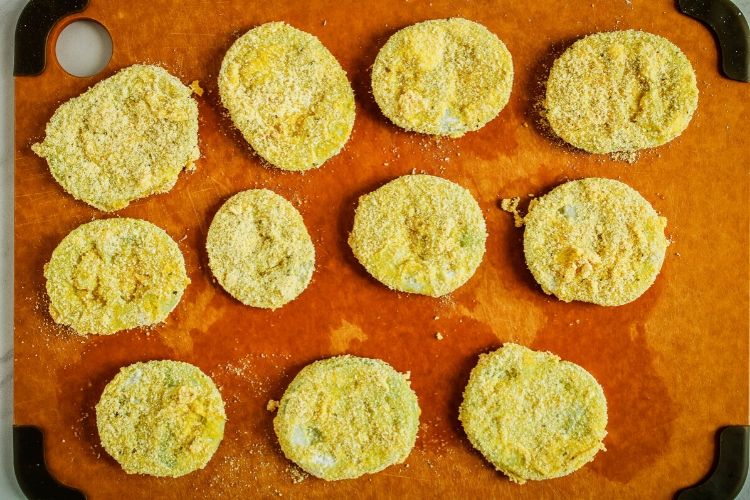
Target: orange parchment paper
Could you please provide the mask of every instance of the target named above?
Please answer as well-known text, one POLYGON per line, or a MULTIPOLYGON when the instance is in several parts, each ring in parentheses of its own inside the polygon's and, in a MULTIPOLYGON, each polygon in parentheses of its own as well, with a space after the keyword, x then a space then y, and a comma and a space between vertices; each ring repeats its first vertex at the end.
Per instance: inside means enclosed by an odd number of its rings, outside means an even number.
POLYGON ((748 423, 748 134, 750 130, 750 86, 721 77, 715 40, 703 25, 677 12, 672 1, 589 0, 564 2, 464 1, 244 1, 93 0, 85 11, 56 25, 49 40, 47 69, 39 76, 15 78, 15 424, 34 424, 44 430, 47 465, 59 480, 84 491, 91 499, 118 498, 386 497, 665 498, 706 476, 714 459, 714 434, 721 425, 748 423), (180 244, 192 282, 173 314, 157 328, 84 339, 54 325, 47 311, 42 267, 59 241, 78 224, 108 216, 65 194, 29 146, 43 137, 45 124, 59 104, 121 68, 134 63, 159 63, 187 83, 198 79, 205 91, 199 101, 201 158, 194 173, 182 173, 173 191, 135 202, 115 215, 142 218, 161 226, 180 244), (547 138, 539 129, 536 107, 549 64, 571 41, 595 31, 638 28, 665 36, 682 48, 695 68, 700 94, 698 110, 686 131, 671 144, 641 154, 634 164, 573 151, 547 138), (492 469, 470 446, 456 419, 461 393, 479 353, 495 348, 508 340, 551 352, 586 367, 602 384, 610 406, 606 450, 578 472, 561 479, 517 485, 492 469), (565 180, 590 176, 617 178, 634 187, 668 218, 668 236, 673 240, 657 283, 633 304, 613 308, 562 303, 541 292, 524 265, 520 231, 499 207, 501 197, 539 195, 565 180), (245 30, 271 20, 283 20, 318 37, 340 61, 355 88, 358 116, 347 148, 319 169, 300 174, 265 168, 233 128, 219 102, 216 79, 224 52, 245 30), (329 483, 313 478, 299 479, 276 445, 266 401, 278 398, 300 368, 313 360, 345 352, 384 359, 400 371, 409 371, 423 412, 417 444, 406 463, 360 479, 329 483), (452 141, 401 132, 383 117, 370 94, 370 68, 380 47, 393 32, 418 20, 462 16, 484 24, 504 41, 513 56, 515 79, 509 105, 483 129, 452 141), (467 187, 481 204, 489 231, 486 255, 474 278, 450 296, 440 299, 392 292, 368 276, 346 244, 358 196, 411 171, 440 175, 467 187), (208 467, 177 480, 126 475, 99 445, 93 409, 105 384, 127 363, 165 358, 192 362, 214 378, 225 400, 228 418, 224 440, 208 467), (225 293, 210 277, 204 243, 212 215, 231 194, 253 187, 267 187, 291 200, 302 214, 316 245, 317 263, 312 283, 299 298, 275 312, 245 307, 225 293), (82 79, 67 75, 54 60, 54 41, 64 25, 76 18, 96 19, 112 33, 114 56, 101 75, 82 79))

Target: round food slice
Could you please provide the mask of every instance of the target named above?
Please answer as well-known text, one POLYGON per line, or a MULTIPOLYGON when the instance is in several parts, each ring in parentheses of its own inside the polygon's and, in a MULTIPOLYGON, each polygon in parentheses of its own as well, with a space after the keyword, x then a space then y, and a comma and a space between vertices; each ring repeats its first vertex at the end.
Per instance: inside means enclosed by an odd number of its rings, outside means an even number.
POLYGON ((408 175, 396 179, 376 190, 360 197, 349 242, 355 256, 371 275, 391 289, 437 297, 450 293, 462 285, 474 274, 484 256, 487 233, 482 211, 468 190, 450 181, 430 175, 408 175))
POLYGON ((471 372, 460 409, 459 418, 471 443, 490 462, 513 481, 522 484, 528 480, 544 480, 568 475, 594 459, 598 451, 605 449, 602 441, 606 435, 607 405, 603 390, 591 374, 581 367, 547 352, 537 352, 516 344, 508 343, 496 351, 480 355, 479 362, 471 372))
POLYGON ((355 478, 365 474, 378 472, 393 464, 401 463, 406 459, 414 445, 419 424, 420 410, 416 396, 410 387, 407 376, 397 372, 388 364, 380 360, 345 355, 314 362, 301 370, 288 387, 279 403, 278 412, 274 420, 274 429, 284 455, 310 474, 329 481, 355 478))
POLYGON ((50 301, 49 311, 54 321, 70 327, 80 334, 112 334, 121 330, 161 323, 176 306, 190 281, 186 273, 184 258, 178 246, 164 230, 146 221, 127 218, 113 218, 86 223, 73 230, 57 245, 44 269, 47 293, 50 301))
POLYGON ((352 131, 355 115, 354 94, 344 71, 336 59, 315 36, 296 29, 282 22, 271 22, 252 29, 235 41, 224 57, 219 74, 219 90, 221 99, 233 122, 256 152, 269 163, 284 170, 301 171, 317 167, 341 151, 352 131))
POLYGON ((315 266, 315 249, 301 215, 286 199, 267 189, 253 189, 238 193, 225 202, 215 216, 209 228, 206 245, 211 270, 218 281, 227 292, 245 305, 262 308, 276 309, 296 298, 309 285, 315 266))
POLYGON ((173 187, 182 169, 192 169, 200 154, 198 147, 198 105, 191 97, 191 90, 161 67, 148 65, 133 65, 100 82, 84 93, 62 104, 56 111, 47 125, 45 141, 33 145, 31 150, 47 160, 51 173, 60 185, 75 198, 104 211, 114 211, 126 207, 131 201, 154 194, 167 192, 173 187))
POLYGON ((628 303, 638 298, 652 285, 662 266, 668 242, 664 232, 667 223, 639 193, 624 183, 612 179, 589 178, 565 183, 532 202, 525 218, 524 251, 527 266, 544 291, 566 302, 581 301, 607 306, 616 306, 628 303))
POLYGON ((178 477, 205 467, 217 449, 223 437, 226 418, 223 400, 213 381, 197 367, 183 362, 163 360, 135 363, 123 368, 106 386, 96 407, 97 427, 102 446, 121 466, 127 474, 145 474, 160 477, 178 477))
POLYGON ((470 131, 478 130, 495 117, 508 102, 513 80, 513 68, 511 55, 502 41, 482 25, 462 18, 423 21, 400 30, 390 37, 377 55, 372 71, 372 86, 374 97, 384 115, 400 128, 421 133, 444 136, 459 137, 470 131))
POLYGON ((547 82, 545 106, 547 119, 553 131, 565 141, 583 150, 594 153, 632 152, 665 144, 680 135, 688 125, 698 104, 698 92, 695 74, 689 61, 679 48, 663 37, 635 30, 628 30, 593 34, 577 41, 554 62, 547 82))

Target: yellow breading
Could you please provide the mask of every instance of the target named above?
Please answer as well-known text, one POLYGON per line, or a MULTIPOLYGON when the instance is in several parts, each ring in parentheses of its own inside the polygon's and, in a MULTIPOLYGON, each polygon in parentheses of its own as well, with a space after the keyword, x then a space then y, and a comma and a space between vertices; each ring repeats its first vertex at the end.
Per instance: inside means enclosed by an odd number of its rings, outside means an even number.
POLYGON ((508 102, 513 80, 513 68, 511 55, 501 40, 482 25, 465 19, 454 18, 426 21, 404 28, 390 37, 377 56, 372 71, 372 87, 374 96, 383 114, 395 124, 407 130, 428 134, 459 137, 470 131, 478 130, 497 115, 508 102))
POLYGON ((225 202, 215 216, 209 228, 206 245, 211 270, 223 288, 234 297, 246 305, 263 308, 277 309, 295 298, 309 285, 315 266, 315 249, 300 213, 286 199, 267 189, 254 189, 238 193, 225 202))
POLYGON ((527 266, 544 291, 566 302, 581 301, 607 306, 623 305, 636 299, 652 285, 662 266, 668 241, 664 233, 667 223, 637 191, 619 181, 599 178, 589 178, 565 183, 542 197, 532 200, 525 218, 524 249, 527 266))
POLYGON ((393 464, 400 463, 406 459, 414 445, 419 425, 420 410, 416 396, 409 386, 408 378, 383 361, 346 355, 315 362, 302 369, 286 390, 280 402, 274 422, 274 429, 284 455, 310 474, 329 481, 355 478, 365 474, 378 472, 393 464))
POLYGON ((338 153, 347 141, 352 130, 355 116, 354 95, 345 73, 335 58, 315 36, 296 29, 282 22, 271 22, 252 29, 235 41, 224 57, 219 76, 219 89, 222 102, 235 125, 258 154, 274 166, 285 170, 300 171, 317 167, 338 153))
POLYGON ((160 228, 143 220, 124 218, 115 218, 86 223, 73 230, 59 243, 45 267, 46 289, 50 300, 49 311, 55 322, 69 326, 79 334, 111 334, 121 330, 155 324, 163 321, 176 306, 189 282, 182 254, 176 243, 160 228))
POLYGON ((592 153, 632 152, 665 144, 681 134, 688 124, 697 106, 698 94, 695 75, 690 63, 678 47, 661 36, 634 30, 593 34, 577 41, 554 62, 547 84, 545 107, 548 121, 555 133, 572 145, 592 153))
POLYGON ((223 437, 226 418, 223 400, 213 381, 198 368, 188 363, 164 360, 132 364, 123 368, 105 388, 96 407, 97 428, 103 447, 122 467, 127 474, 145 474, 160 477, 178 477, 205 467, 217 449, 223 437))
POLYGON ((544 480, 568 475, 594 459, 598 451, 606 449, 602 442, 606 435, 607 405, 603 390, 591 374, 578 365, 565 361, 551 353, 534 351, 519 345, 508 343, 496 351, 480 355, 479 362, 471 373, 459 414, 459 418, 471 443, 484 457, 513 481, 522 484, 527 480, 544 480))
POLYGON ((438 297, 449 293, 461 286, 474 274, 484 256, 487 233, 482 211, 468 190, 448 180, 428 175, 411 175, 398 178, 370 193, 360 197, 349 242, 355 256, 373 277, 394 290, 438 297))
POLYGON ((192 169, 200 154, 198 147, 198 111, 196 102, 191 98, 191 90, 162 68, 155 66, 135 65, 124 69, 59 107, 47 125, 45 140, 32 146, 34 152, 47 160, 51 173, 60 185, 74 197, 104 211, 114 211, 126 207, 131 201, 154 194, 167 192, 175 185, 178 175, 184 168, 192 169))

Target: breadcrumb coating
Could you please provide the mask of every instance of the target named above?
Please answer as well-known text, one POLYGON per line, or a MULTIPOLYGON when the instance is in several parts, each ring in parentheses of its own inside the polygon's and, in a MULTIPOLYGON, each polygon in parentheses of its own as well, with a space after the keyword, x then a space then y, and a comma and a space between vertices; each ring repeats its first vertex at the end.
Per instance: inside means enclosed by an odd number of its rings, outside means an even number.
POLYGON ((528 267, 544 291, 566 302, 581 301, 607 306, 618 306, 635 300, 652 285, 662 266, 668 242, 664 232, 667 223, 639 193, 624 183, 612 179, 589 178, 564 183, 542 197, 532 200, 525 218, 524 253, 528 267))
POLYGON ((545 104, 547 120, 556 134, 572 145, 591 153, 628 153, 665 144, 680 135, 688 125, 698 104, 698 92, 695 74, 689 61, 678 47, 663 37, 635 30, 628 30, 593 34, 577 41, 554 62, 547 84, 545 104))
POLYGON ((270 22, 250 30, 232 45, 225 56, 219 73, 219 88, 221 99, 233 122, 256 152, 272 165, 285 170, 300 171, 318 167, 339 152, 348 140, 353 127, 355 115, 354 94, 344 71, 336 59, 315 36, 296 29, 282 22, 270 22))
POLYGON ((197 367, 183 362, 164 360, 137 363, 124 367, 106 386, 96 407, 97 428, 103 447, 122 467, 127 474, 145 474, 160 477, 178 477, 205 467, 217 449, 223 437, 226 418, 222 397, 212 380, 197 367))
POLYGON ((312 475, 329 481, 355 478, 365 474, 375 473, 406 459, 414 445, 419 425, 420 411, 416 395, 410 387, 407 376, 397 372, 388 364, 380 360, 344 355, 315 362, 302 369, 286 390, 279 404, 274 423, 274 429, 285 456, 312 475))
POLYGON ((408 175, 396 179, 376 190, 360 197, 348 242, 355 256, 373 277, 394 290, 438 297, 452 292, 471 278, 481 262, 484 254, 487 235, 485 223, 481 209, 469 191, 459 185, 442 178, 428 175, 408 175))
POLYGON ((295 298, 309 285, 315 266, 315 249, 301 215, 290 202, 272 191, 265 189, 254 189, 238 193, 225 202, 215 216, 209 228, 206 245, 211 271, 225 290, 245 305, 262 308, 277 309, 295 298))
POLYGON ((118 331, 162 322, 176 306, 190 281, 186 273, 184 258, 178 246, 161 228, 142 220, 126 218, 113 218, 86 223, 71 231, 56 247, 49 262, 44 267, 47 293, 50 301, 49 312, 56 323, 69 326, 79 334, 112 334, 118 331))
POLYGON ((56 181, 71 195, 103 211, 111 212, 126 207, 131 201, 154 194, 168 192, 174 186, 181 170, 194 168, 194 162, 200 155, 198 144, 198 105, 191 96, 192 90, 162 68, 148 65, 133 65, 98 83, 84 93, 62 104, 55 112, 46 127, 46 136, 43 142, 32 145, 32 150, 41 157, 45 158, 56 181))
POLYGON ((483 25, 462 18, 423 21, 400 30, 391 37, 377 55, 372 72, 372 86, 374 97, 385 116, 398 126, 411 131, 442 136, 459 137, 470 131, 478 130, 497 115, 508 102, 513 80, 512 57, 503 42, 483 25))
POLYGON ((602 442, 606 435, 607 405, 603 390, 592 375, 578 365, 562 360, 556 355, 546 352, 537 352, 516 344, 506 343, 502 348, 490 353, 480 355, 479 362, 471 373, 460 410, 459 418, 471 443, 490 462, 513 481, 522 484, 528 480, 544 480, 568 475, 594 459, 594 455, 605 448, 602 442))

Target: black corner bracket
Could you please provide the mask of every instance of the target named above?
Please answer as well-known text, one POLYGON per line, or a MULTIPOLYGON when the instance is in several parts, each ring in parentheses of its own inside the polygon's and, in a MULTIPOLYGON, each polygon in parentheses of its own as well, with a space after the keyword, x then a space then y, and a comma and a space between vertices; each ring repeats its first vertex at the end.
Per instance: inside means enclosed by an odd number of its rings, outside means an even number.
POLYGON ((722 70, 725 76, 731 79, 750 83, 750 31, 747 20, 737 6, 730 0, 677 0, 678 7, 681 12, 702 22, 710 27, 718 39, 720 49, 722 70))
POLYGON ((695 486, 680 491, 676 496, 676 500, 730 500, 738 498, 747 478, 750 462, 748 455, 750 448, 750 426, 728 426, 722 428, 718 433, 718 458, 714 469, 705 481, 695 486))
POLYGON ((48 471, 44 457, 43 432, 35 426, 13 426, 14 469, 17 480, 22 491, 31 500, 85 500, 85 495, 78 490, 66 486, 57 481, 48 471))
POLYGON ((46 66, 46 46, 49 34, 52 28, 59 20, 68 15, 83 11, 88 4, 90 0, 30 0, 22 11, 16 24, 15 41, 14 76, 33 76, 42 73, 46 66))

